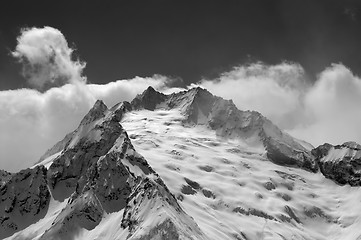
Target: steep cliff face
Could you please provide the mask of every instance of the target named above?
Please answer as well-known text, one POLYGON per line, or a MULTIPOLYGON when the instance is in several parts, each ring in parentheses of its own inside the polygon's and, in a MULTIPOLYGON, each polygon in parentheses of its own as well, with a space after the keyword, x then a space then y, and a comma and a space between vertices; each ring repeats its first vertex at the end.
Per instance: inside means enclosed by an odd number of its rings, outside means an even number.
POLYGON ((167 96, 161 93, 156 91, 153 87, 150 86, 141 94, 137 96, 132 100, 131 105, 136 109, 143 108, 149 110, 154 110, 157 106, 157 105, 161 103, 167 99, 167 96))
POLYGON ((39 166, 32 169, 26 169, 14 174, 6 173, 1 175, 0 196, 0 237, 1 239, 14 233, 26 227, 30 224, 44 217, 47 210, 50 198, 50 193, 48 189, 46 175, 46 168, 42 166, 39 166))
POLYGON ((361 186, 361 145, 354 142, 347 142, 340 145, 333 146, 329 144, 325 144, 320 146, 316 148, 312 151, 316 157, 316 161, 318 162, 320 170, 326 177, 331 179, 335 181, 340 184, 349 184, 352 186, 361 186))
POLYGON ((88 124, 92 122, 105 116, 106 110, 107 112, 107 107, 101 100, 97 100, 92 108, 82 120, 79 126, 76 130, 72 132, 67 134, 64 138, 53 146, 53 147, 46 151, 44 155, 40 157, 39 163, 52 156, 57 153, 59 153, 65 149, 67 149, 68 146, 73 138, 77 135, 79 131, 82 131, 83 126, 88 126, 88 124))

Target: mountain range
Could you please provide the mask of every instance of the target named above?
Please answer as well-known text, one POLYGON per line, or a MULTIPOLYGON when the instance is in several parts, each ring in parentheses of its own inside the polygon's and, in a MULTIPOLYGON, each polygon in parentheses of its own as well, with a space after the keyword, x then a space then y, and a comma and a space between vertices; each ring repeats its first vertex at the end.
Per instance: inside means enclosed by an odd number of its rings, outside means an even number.
POLYGON ((326 239, 361 239, 361 193, 359 189, 361 182, 361 146, 353 141, 334 146, 328 143, 315 147, 284 132, 259 112, 239 110, 233 102, 213 95, 205 89, 199 87, 166 95, 150 87, 130 102, 121 102, 109 109, 101 100, 97 101, 75 130, 67 135, 44 154, 34 166, 16 173, 0 170, 0 239, 138 239, 326 239))

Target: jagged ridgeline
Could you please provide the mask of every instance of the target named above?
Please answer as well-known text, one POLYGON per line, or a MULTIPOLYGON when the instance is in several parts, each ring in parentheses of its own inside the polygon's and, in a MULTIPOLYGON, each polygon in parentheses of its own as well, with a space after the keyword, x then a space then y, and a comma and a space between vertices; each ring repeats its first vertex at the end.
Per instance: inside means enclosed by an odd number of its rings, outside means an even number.
MULTIPOLYGON (((34 167, 15 173, 0 171, 0 238, 21 239, 162 239, 214 239, 211 235, 203 230, 189 214, 184 211, 178 200, 169 189, 158 174, 136 150, 121 122, 128 113, 137 111, 178 110, 182 117, 182 125, 188 128, 204 126, 223 139, 237 140, 264 153, 262 157, 280 166, 298 168, 313 174, 322 174, 340 184, 360 185, 360 156, 361 148, 358 144, 349 142, 338 146, 326 144, 314 149, 310 144, 294 138, 281 130, 259 112, 238 110, 232 101, 214 96, 206 90, 198 87, 182 92, 165 95, 150 87, 131 102, 122 102, 109 109, 103 102, 98 100, 76 129, 46 152, 34 167)), ((256 216, 268 216, 267 220, 278 221, 277 218, 254 209, 245 210, 239 207, 231 213, 256 216)), ((288 212, 290 222, 298 218, 289 207, 288 212)), ((215 195, 207 189, 201 189, 210 198, 216 199, 215 195)), ((202 187, 194 187, 188 187, 194 192, 202 187)), ((233 239, 247 239, 242 234, 233 239)), ((195 183, 188 179, 187 183, 195 183)), ((298 225, 302 222, 295 220, 298 225)))
POLYGON ((125 112, 131 110, 129 103, 121 103, 109 110, 102 101, 97 101, 94 106, 83 119, 77 129, 69 134, 46 153, 41 159, 47 168, 40 164, 32 168, 13 174, 2 172, 0 193, 1 197, 0 209, 1 223, 0 238, 7 237, 37 222, 44 220, 39 229, 29 233, 25 232, 16 236, 17 239, 72 239, 80 234, 83 229, 92 230, 100 224, 104 216, 108 214, 118 215, 114 221, 115 227, 111 224, 103 230, 105 235, 112 228, 117 228, 113 235, 103 239, 150 239, 154 238, 177 239, 206 239, 194 220, 186 214, 158 175, 149 165, 145 159, 135 151, 127 134, 119 122, 125 112))

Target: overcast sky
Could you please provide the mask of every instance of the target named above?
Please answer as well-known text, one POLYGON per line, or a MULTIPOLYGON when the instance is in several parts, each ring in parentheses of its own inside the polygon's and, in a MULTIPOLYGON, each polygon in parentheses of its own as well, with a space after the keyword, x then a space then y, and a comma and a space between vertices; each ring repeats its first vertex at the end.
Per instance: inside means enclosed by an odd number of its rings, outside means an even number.
POLYGON ((15 171, 31 165, 49 148, 75 128, 97 98, 103 99, 109 107, 120 101, 131 99, 150 85, 167 92, 195 84, 205 87, 213 93, 234 101, 239 108, 259 111, 284 130, 315 145, 327 142, 338 144, 350 140, 361 142, 361 112, 360 108, 361 96, 361 1, 333 0, 306 0, 182 1, 25 1, 21 2, 4 0, 0 9, 0 168, 15 171))

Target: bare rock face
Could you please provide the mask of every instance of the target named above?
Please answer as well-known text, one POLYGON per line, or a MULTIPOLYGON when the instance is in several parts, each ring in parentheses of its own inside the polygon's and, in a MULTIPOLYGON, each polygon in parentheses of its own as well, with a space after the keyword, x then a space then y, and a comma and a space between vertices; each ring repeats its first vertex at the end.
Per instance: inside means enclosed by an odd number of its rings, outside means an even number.
POLYGON ((0 170, 0 188, 5 184, 6 184, 9 179, 10 179, 12 174, 11 173, 4 170, 0 170))
POLYGON ((43 166, 39 166, 32 169, 26 169, 14 174, 7 173, 2 172, 0 190, 0 237, 1 239, 10 235, 26 227, 44 217, 47 210, 50 198, 50 193, 48 189, 46 177, 46 168, 43 166))
POLYGON ((270 160, 275 163, 280 165, 287 166, 293 166, 305 169, 314 172, 318 172, 318 166, 313 155, 312 156, 311 152, 296 144, 295 146, 291 146, 286 143, 270 137, 266 137, 264 141, 267 151, 267 155, 270 160))
POLYGON ((89 167, 96 162, 112 148, 116 141, 124 131, 119 123, 109 120, 108 120, 96 125, 90 130, 88 134, 98 134, 98 138, 95 141, 86 137, 79 139, 77 143, 69 149, 63 150, 63 154, 56 158, 51 165, 48 171, 48 181, 53 193, 54 198, 61 200, 68 197, 73 193, 80 181, 86 181, 84 179, 89 167))
POLYGON ((102 100, 97 100, 94 105, 81 121, 80 125, 85 125, 90 123, 105 116, 106 112, 108 109, 107 107, 102 100))
POLYGON ((156 91, 153 87, 149 86, 143 93, 135 97, 131 103, 131 106, 132 104, 133 108, 138 109, 143 108, 149 110, 154 110, 158 104, 162 103, 167 97, 163 94, 159 92, 156 91))
POLYGON ((67 148, 71 141, 77 133, 81 130, 80 127, 81 126, 84 126, 92 122, 105 116, 106 111, 108 110, 106 105, 105 105, 103 101, 99 100, 98 99, 92 108, 83 119, 80 124, 80 125, 76 130, 72 132, 67 134, 64 138, 53 146, 53 147, 46 151, 46 153, 42 156, 40 158, 38 162, 39 163, 41 162, 48 157, 63 150, 67 148))
POLYGON ((212 109, 213 104, 217 98, 212 95, 211 93, 204 89, 197 87, 198 88, 193 88, 187 91, 180 92, 178 93, 174 93, 168 96, 166 103, 167 108, 170 109, 175 108, 179 108, 181 112, 185 115, 188 123, 199 124, 206 124, 207 116, 212 109))
POLYGON ((315 148, 312 152, 316 157, 320 170, 326 177, 331 179, 340 184, 349 184, 352 186, 361 186, 361 145, 354 142, 347 142, 340 145, 333 146, 329 144, 325 144, 315 148))
POLYGON ((113 106, 113 107, 109 110, 114 113, 114 120, 119 121, 117 122, 121 121, 121 120, 126 112, 128 112, 132 110, 132 107, 130 103, 126 101, 119 103, 113 106))
POLYGON ((97 198, 92 191, 88 191, 81 195, 72 201, 69 202, 65 208, 61 211, 53 222, 52 227, 45 231, 40 238, 40 240, 51 240, 72 239, 83 229, 91 230, 95 228, 99 224, 102 219, 104 211, 101 204, 97 198))

